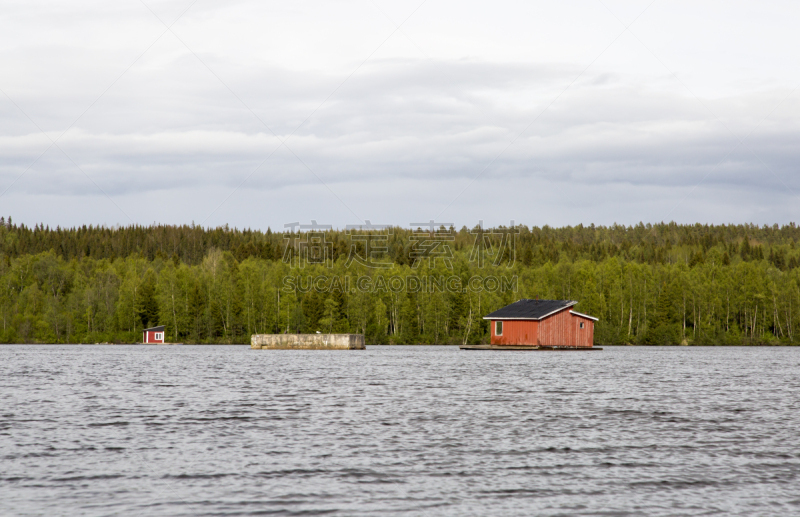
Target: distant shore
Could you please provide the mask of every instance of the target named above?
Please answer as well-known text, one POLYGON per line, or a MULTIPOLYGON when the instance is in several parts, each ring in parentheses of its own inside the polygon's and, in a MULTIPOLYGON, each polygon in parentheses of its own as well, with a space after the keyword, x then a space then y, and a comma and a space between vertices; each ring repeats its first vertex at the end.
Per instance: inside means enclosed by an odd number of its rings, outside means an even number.
MULTIPOLYGON (((103 343, 2 343, 0 346, 25 345, 50 346, 62 345, 67 346, 82 346, 86 345, 97 346, 135 346, 158 347, 187 346, 250 346, 249 343, 174 343, 156 344, 150 343, 146 344, 142 343, 117 343, 105 342, 103 343)), ((659 348, 678 347, 682 348, 745 347, 795 347, 800 346, 800 343, 786 344, 787 343, 773 344, 765 344, 713 344, 709 345, 701 344, 690 344, 686 345, 674 344, 663 345, 641 344, 637 345, 631 344, 595 344, 594 347, 614 347, 618 348, 627 347, 642 347, 659 348)), ((409 346, 428 346, 455 347, 460 345, 448 343, 446 344, 418 343, 407 344, 403 343, 383 344, 367 343, 366 346, 394 347, 409 346)))

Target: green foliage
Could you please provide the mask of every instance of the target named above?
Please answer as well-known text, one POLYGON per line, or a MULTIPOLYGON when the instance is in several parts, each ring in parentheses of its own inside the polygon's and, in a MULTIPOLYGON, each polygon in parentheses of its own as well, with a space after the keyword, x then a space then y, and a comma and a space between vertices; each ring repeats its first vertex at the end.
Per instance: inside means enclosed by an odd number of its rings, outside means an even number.
POLYGON ((334 325, 339 321, 339 308, 337 302, 331 297, 326 299, 324 303, 323 317, 319 321, 320 325, 325 333, 332 333, 334 325))
POLYGON ((514 248, 504 246, 500 236, 487 237, 493 259, 478 265, 473 255, 476 234, 465 228, 453 231, 451 268, 440 260, 413 266, 411 230, 393 228, 385 250, 374 259, 394 264, 387 270, 346 263, 352 240, 344 231, 326 233, 330 263, 293 267, 283 261, 287 240, 283 234, 224 228, 177 227, 77 228, 66 230, 19 226, 0 223, 0 342, 134 342, 140 340, 142 327, 166 324, 168 340, 179 342, 247 342, 252 333, 313 332, 364 332, 368 343, 479 343, 488 341, 489 327, 481 316, 520 298, 575 299, 579 310, 600 318, 594 332, 597 344, 743 344, 795 344, 800 318, 800 250, 795 246, 800 233, 793 223, 784 227, 675 225, 671 224, 603 227, 521 228, 514 248), (517 277, 517 292, 441 288, 392 290, 393 282, 434 277, 457 278, 465 287, 474 276, 517 277), (309 285, 309 278, 339 279, 320 293, 309 285), (371 278, 373 289, 364 291, 354 288, 359 277, 371 278), (287 275, 299 279, 290 289, 284 286, 287 275))

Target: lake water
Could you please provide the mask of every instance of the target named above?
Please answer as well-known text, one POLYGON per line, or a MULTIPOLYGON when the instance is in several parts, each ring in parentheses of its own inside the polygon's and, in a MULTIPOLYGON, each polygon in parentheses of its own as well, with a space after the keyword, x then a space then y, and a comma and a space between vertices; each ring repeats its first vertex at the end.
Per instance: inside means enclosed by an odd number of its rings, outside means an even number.
POLYGON ((800 515, 800 348, 690 348, 611 347, 595 352, 518 352, 462 351, 455 347, 370 347, 365 351, 265 351, 242 346, 19 346, 0 346, 0 515, 453 515, 800 515))

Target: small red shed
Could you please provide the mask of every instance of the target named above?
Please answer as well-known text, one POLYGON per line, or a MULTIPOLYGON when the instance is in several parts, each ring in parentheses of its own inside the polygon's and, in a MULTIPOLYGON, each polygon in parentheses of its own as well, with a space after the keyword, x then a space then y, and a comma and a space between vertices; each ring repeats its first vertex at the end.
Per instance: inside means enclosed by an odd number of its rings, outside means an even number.
POLYGON ((526 345, 550 348, 593 348, 594 323, 599 319, 571 310, 578 302, 566 300, 537 300, 523 299, 495 311, 483 318, 491 321, 491 345, 526 345))
POLYGON ((156 327, 148 328, 143 330, 143 344, 164 344, 165 326, 158 326, 156 327))

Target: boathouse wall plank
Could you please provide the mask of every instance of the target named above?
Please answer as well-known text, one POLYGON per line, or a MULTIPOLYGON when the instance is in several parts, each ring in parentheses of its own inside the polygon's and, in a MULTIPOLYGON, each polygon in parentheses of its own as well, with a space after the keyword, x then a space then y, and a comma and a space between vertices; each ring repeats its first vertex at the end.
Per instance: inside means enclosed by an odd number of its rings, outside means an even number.
POLYGON ((593 347, 594 320, 570 312, 570 308, 568 307, 539 321, 535 320, 503 320, 503 335, 496 335, 496 320, 491 320, 491 335, 490 344, 495 345, 527 345, 553 347, 593 347), (584 328, 579 328, 582 321, 584 328))
POLYGON ((524 320, 520 321, 510 320, 503 320, 503 334, 500 336, 496 335, 496 326, 494 321, 491 322, 491 344, 504 345, 511 345, 526 344, 535 345, 538 333, 539 321, 531 320, 524 320))

